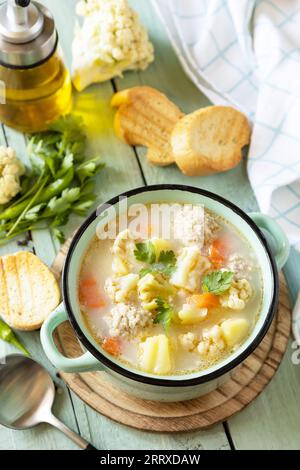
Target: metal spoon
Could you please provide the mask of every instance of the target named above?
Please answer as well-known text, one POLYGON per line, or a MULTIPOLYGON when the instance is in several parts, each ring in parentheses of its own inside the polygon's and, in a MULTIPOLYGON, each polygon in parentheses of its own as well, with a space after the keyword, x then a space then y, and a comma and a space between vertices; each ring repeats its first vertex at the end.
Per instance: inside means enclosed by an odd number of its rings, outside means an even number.
POLYGON ((81 449, 88 450, 96 450, 93 446, 68 428, 52 414, 52 407, 55 396, 55 388, 51 377, 45 368, 32 359, 21 355, 13 354, 0 359, 0 424, 6 427, 17 430, 23 430, 31 428, 41 423, 48 423, 61 431, 77 444, 81 449))

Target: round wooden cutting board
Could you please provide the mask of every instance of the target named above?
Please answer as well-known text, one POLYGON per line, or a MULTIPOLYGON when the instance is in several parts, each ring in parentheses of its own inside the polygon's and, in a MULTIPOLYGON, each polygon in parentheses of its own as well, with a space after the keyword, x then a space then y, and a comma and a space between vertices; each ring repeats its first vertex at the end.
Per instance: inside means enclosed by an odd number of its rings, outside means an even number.
MULTIPOLYGON (((227 419, 250 403, 263 391, 274 375, 279 366, 287 347, 291 325, 291 313, 288 293, 284 277, 280 274, 280 286, 279 307, 277 315, 266 336, 259 346, 236 370, 229 381, 214 391, 202 397, 184 402, 168 403, 161 403, 144 400, 131 396, 113 386, 109 381, 105 372, 91 372, 76 374, 59 373, 62 378, 71 390, 77 394, 84 402, 100 413, 123 424, 142 430, 165 432, 189 431, 207 427, 227 419)), ((56 334, 58 345, 63 353, 68 357, 76 357, 82 355, 82 350, 70 325, 67 321, 58 328, 56 334)), ((58 255, 52 267, 55 274, 59 277, 62 269, 66 253, 70 242, 67 242, 58 255)))

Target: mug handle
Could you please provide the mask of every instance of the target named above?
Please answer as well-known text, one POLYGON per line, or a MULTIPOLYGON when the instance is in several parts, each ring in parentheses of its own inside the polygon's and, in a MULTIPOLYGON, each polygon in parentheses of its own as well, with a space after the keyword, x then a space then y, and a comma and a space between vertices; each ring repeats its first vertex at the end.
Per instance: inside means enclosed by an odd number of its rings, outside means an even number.
POLYGON ((277 265, 279 271, 283 268, 288 258, 290 250, 290 245, 287 237, 282 229, 277 222, 269 216, 265 214, 259 213, 250 213, 249 216, 256 224, 259 228, 264 230, 274 238, 275 244, 275 252, 274 254, 277 265))
POLYGON ((45 353, 53 365, 59 370, 69 373, 76 373, 99 370, 104 370, 100 363, 93 355, 88 352, 77 358, 68 358, 59 352, 53 339, 53 334, 56 328, 62 323, 68 319, 68 318, 63 302, 50 315, 44 323, 41 329, 41 342, 45 353))

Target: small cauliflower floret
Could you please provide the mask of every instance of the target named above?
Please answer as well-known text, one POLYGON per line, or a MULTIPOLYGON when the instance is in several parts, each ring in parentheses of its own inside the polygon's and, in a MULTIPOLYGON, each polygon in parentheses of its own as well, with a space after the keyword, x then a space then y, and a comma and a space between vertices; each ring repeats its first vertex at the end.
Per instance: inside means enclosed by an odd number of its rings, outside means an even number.
POLYGON ((109 332, 112 337, 119 336, 129 337, 138 335, 139 331, 151 324, 152 320, 151 314, 143 309, 139 308, 132 304, 119 303, 111 308, 109 318, 110 330, 109 332))
POLYGON ((178 316, 181 321, 182 324, 193 324, 202 322, 207 316, 208 312, 208 308, 200 308, 196 306, 197 305, 190 303, 191 304, 186 303, 188 304, 183 304, 182 309, 178 312, 178 316))
POLYGON ((208 341, 200 341, 197 347, 197 350, 200 355, 205 357, 206 356, 207 356, 209 352, 209 348, 210 346, 208 341))
POLYGON ((118 234, 115 240, 111 250, 113 257, 112 266, 112 270, 116 275, 121 276, 128 274, 132 268, 135 262, 134 254, 135 246, 135 239, 133 235, 128 228, 118 234))
POLYGON ((86 87, 92 83, 99 82, 121 75, 124 70, 144 69, 153 61, 154 55, 153 47, 149 40, 147 32, 141 23, 138 16, 129 5, 127 0, 81 0, 76 7, 77 14, 84 18, 81 26, 77 23, 73 45, 73 69, 74 73, 73 82, 78 91, 82 91, 86 87))
POLYGON ((202 256, 200 250, 198 246, 188 246, 183 248, 181 253, 179 257, 178 257, 176 269, 172 275, 170 279, 171 284, 179 288, 183 288, 191 292, 196 292, 199 288, 201 276, 209 269, 211 265, 209 261, 206 257, 202 256))
POLYGON ((234 277, 238 280, 248 278, 251 274, 251 272, 253 268, 252 264, 242 256, 237 253, 233 253, 235 254, 230 255, 226 267, 229 271, 234 272, 234 277))
POLYGON ((205 210, 204 229, 204 236, 205 244, 208 245, 212 243, 212 242, 215 238, 217 233, 220 229, 221 228, 215 216, 205 210))
POLYGON ((242 318, 235 319, 228 319, 223 322, 220 327, 221 328, 223 337, 228 347, 232 348, 232 347, 237 345, 242 342, 248 333, 250 328, 250 324, 246 319, 242 318))
POLYGON ((220 303, 223 307, 228 308, 235 310, 241 310, 245 308, 247 302, 252 295, 252 289, 250 284, 245 278, 240 280, 234 280, 231 286, 228 291, 224 294, 220 296, 220 303))
POLYGON ((190 332, 183 334, 179 335, 178 340, 179 338, 179 342, 185 351, 191 351, 195 349, 197 340, 195 334, 191 332, 190 332))
POLYGON ((18 159, 15 152, 12 148, 8 148, 1 146, 0 149, 0 204, 2 205, 6 204, 20 192, 21 188, 20 182, 20 178, 25 172, 24 166, 18 159))
POLYGON ((223 334, 221 327, 219 325, 215 325, 208 329, 203 331, 202 337, 202 341, 199 342, 197 349, 200 355, 204 357, 205 356, 210 359, 216 358, 226 347, 222 334, 223 334))
POLYGON ((120 276, 125 275, 129 272, 129 269, 128 264, 124 258, 118 255, 114 255, 112 263, 112 270, 115 274, 120 276))
POLYGON ((138 296, 144 309, 150 311, 157 309, 156 299, 161 298, 165 299, 174 293, 173 287, 160 275, 155 276, 149 272, 139 280, 138 285, 138 296))
POLYGON ((162 239, 158 238, 152 238, 151 241, 155 249, 156 257, 156 261, 158 261, 160 253, 163 251, 169 251, 173 249, 173 245, 171 241, 169 240, 162 239))
POLYGON ((136 294, 137 290, 137 284, 140 277, 136 274, 131 273, 124 276, 108 278, 105 283, 104 288, 109 297, 116 303, 121 302, 127 302, 133 299, 136 294))
POLYGON ((222 334, 222 330, 220 326, 218 325, 214 325, 214 326, 209 329, 210 330, 205 330, 203 333, 203 339, 208 340, 211 344, 215 344, 220 350, 224 349, 225 346, 222 334))
POLYGON ((169 340, 166 335, 161 334, 153 337, 148 337, 144 342, 140 344, 140 359, 139 364, 141 369, 149 373, 160 374, 166 374, 170 372, 171 368, 171 360, 170 347, 169 340))
POLYGON ((183 245, 197 245, 200 250, 203 245, 204 241, 204 208, 200 205, 183 204, 176 207, 176 211, 174 215, 174 238, 180 240, 183 245))
POLYGON ((219 344, 214 343, 207 340, 204 340, 200 341, 197 347, 197 350, 200 355, 204 358, 211 360, 217 359, 225 348, 225 344, 220 341, 219 344))

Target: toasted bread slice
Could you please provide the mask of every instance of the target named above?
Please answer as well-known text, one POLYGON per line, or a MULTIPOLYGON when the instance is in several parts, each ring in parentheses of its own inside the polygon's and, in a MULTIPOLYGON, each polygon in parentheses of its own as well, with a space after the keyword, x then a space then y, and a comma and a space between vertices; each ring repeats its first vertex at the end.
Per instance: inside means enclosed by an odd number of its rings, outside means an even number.
POLYGON ((125 104, 129 104, 140 91, 140 89, 145 87, 135 87, 131 88, 125 89, 115 93, 112 98, 111 102, 111 106, 117 108, 125 104))
POLYGON ((112 105, 119 108, 116 113, 114 124, 115 131, 117 136, 126 143, 130 145, 141 145, 149 148, 149 160, 153 163, 160 166, 165 166, 175 162, 170 145, 170 135, 175 125, 183 115, 179 108, 174 104, 163 94, 157 90, 150 87, 135 87, 115 94, 112 100, 112 105))
POLYGON ((167 96, 158 90, 152 87, 146 86, 138 86, 122 90, 114 94, 111 101, 111 106, 117 108, 123 105, 131 104, 138 100, 142 100, 144 103, 151 103, 155 106, 159 106, 167 104, 168 108, 166 110, 167 113, 175 114, 179 113, 181 115, 183 114, 175 104, 169 100, 167 96), (154 99, 157 103, 153 103, 154 99))
POLYGON ((165 144, 162 148, 158 149, 154 148, 148 148, 147 155, 147 157, 148 161, 154 165, 162 167, 168 166, 174 163, 175 163, 174 157, 173 155, 171 146, 169 141, 165 143, 165 144))
POLYGON ((28 331, 39 329, 47 317, 58 306, 60 299, 60 289, 54 276, 47 266, 42 263, 34 254, 26 252, 20 252, 15 254, 4 256, 0 258, 0 314, 9 325, 17 330, 28 331))
POLYGON ((224 106, 210 106, 196 111, 182 118, 176 125, 173 130, 171 137, 172 152, 176 162, 183 173, 189 176, 205 175, 213 173, 226 171, 236 166, 240 161, 242 157, 242 148, 250 142, 250 127, 247 118, 240 112, 233 108, 224 106))

